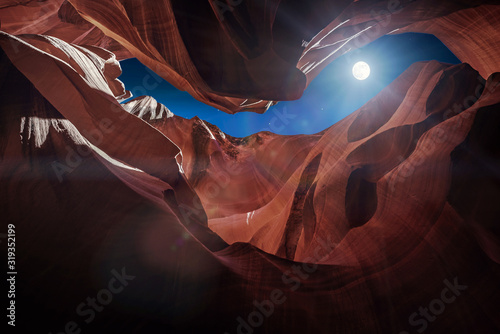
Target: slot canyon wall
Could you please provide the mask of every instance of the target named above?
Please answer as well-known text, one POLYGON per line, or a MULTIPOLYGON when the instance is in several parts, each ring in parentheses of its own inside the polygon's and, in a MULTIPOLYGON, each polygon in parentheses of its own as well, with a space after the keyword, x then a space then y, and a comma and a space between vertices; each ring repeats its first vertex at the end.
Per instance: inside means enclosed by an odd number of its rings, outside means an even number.
MULTIPOLYGON (((46 333, 442 333, 498 333, 500 329, 500 233, 498 225, 500 190, 500 4, 496 1, 380 1, 376 0, 342 1, 272 1, 76 0, 18 1, 0 0, 0 209, 3 231, 15 230, 16 328, 46 333), (464 63, 454 66, 433 61, 416 63, 360 109, 318 134, 285 136, 263 131, 244 138, 233 138, 205 120, 180 118, 150 96, 141 96, 122 104, 131 94, 117 78, 121 73, 119 60, 134 57, 181 90, 185 90, 198 100, 230 113, 249 111, 262 113, 277 102, 299 98, 310 81, 332 60, 385 34, 420 31, 436 35, 464 63)), ((7 239, 1 239, 2 254, 7 254, 7 239)))

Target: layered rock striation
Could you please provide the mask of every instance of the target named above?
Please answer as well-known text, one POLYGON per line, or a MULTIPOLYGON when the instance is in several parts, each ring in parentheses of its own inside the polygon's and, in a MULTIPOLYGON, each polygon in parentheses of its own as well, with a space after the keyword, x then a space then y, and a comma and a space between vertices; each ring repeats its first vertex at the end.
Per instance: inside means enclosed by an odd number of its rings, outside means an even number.
POLYGON ((205 120, 179 118, 152 97, 143 96, 121 104, 131 95, 117 78, 122 71, 112 49, 124 57, 134 55, 169 81, 201 100, 231 112, 252 108, 262 112, 271 100, 296 97, 325 64, 349 48, 373 28, 357 30, 367 24, 382 25, 369 20, 371 10, 391 9, 378 1, 315 2, 246 2, 214 20, 214 5, 203 1, 189 16, 180 1, 66 1, 5 1, 0 4, 1 25, 0 40, 0 214, 15 227, 17 326, 39 332, 144 333, 192 333, 198 331, 221 333, 445 333, 497 333, 500 327, 498 200, 500 76, 497 72, 497 4, 484 1, 443 2, 426 8, 428 1, 401 1, 381 35, 396 29, 432 32, 461 50, 462 65, 427 62, 416 63, 359 110, 316 135, 281 136, 265 131, 243 138, 233 138, 205 120), (309 19, 289 32, 285 13, 300 13, 309 19), (294 45, 304 30, 316 32, 299 52, 294 45), (201 38, 201 28, 190 23, 203 21, 207 38, 201 38), (23 22, 21 12, 33 16, 23 22), (278 89, 271 89, 279 82, 287 82, 278 89))

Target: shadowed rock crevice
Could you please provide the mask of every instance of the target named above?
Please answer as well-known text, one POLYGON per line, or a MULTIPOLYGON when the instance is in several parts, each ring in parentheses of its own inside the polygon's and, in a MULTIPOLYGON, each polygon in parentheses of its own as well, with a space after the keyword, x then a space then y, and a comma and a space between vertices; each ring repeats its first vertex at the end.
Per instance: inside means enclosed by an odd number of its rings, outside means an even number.
POLYGON ((397 126, 376 134, 358 146, 347 156, 346 160, 354 168, 362 168, 363 178, 367 181, 375 183, 388 172, 407 159, 415 150, 419 142, 426 132, 442 122, 456 116, 475 103, 484 89, 484 79, 479 76, 478 72, 465 63, 441 70, 442 64, 432 70, 438 75, 442 70, 440 77, 435 86, 437 93, 433 90, 426 100, 425 119, 419 122, 397 126), (457 103, 455 96, 463 97, 457 103), (457 86, 456 81, 465 83, 457 86))
POLYGON ((440 79, 429 96, 426 103, 426 115, 440 115, 444 114, 442 118, 448 118, 453 116, 472 106, 479 98, 484 88, 485 81, 469 64, 460 64, 444 69, 440 79), (463 101, 457 101, 455 96, 464 96, 463 101))
POLYGON ((377 208, 378 199, 377 198, 377 187, 376 183, 365 180, 365 171, 362 167, 353 171, 349 177, 346 189, 345 202, 345 210, 347 219, 351 228, 358 227, 369 221, 374 214, 377 208))
POLYGON ((199 181, 207 174, 206 168, 207 169, 210 163, 210 157, 207 153, 207 146, 211 140, 211 136, 208 129, 202 125, 203 121, 197 119, 197 121, 193 123, 192 128, 192 138, 194 153, 194 159, 193 168, 191 174, 189 178, 191 183, 194 188, 198 185, 199 181))
POLYGON ((317 184, 317 181, 315 181, 310 188, 305 199, 303 211, 303 219, 304 241, 305 245, 308 245, 312 241, 316 228, 317 219, 316 214, 314 208, 314 197, 317 184))
POLYGON ((397 110, 405 98, 409 88, 413 85, 421 70, 427 64, 423 63, 413 64, 405 76, 400 76, 387 86, 387 89, 391 91, 391 94, 377 94, 370 102, 359 109, 359 113, 356 118, 348 129, 347 136, 349 142, 355 142, 375 133, 378 129, 388 122, 397 110))
POLYGON ((304 205, 307 197, 312 196, 314 191, 308 196, 308 192, 316 177, 321 159, 322 153, 316 155, 305 168, 301 175, 299 185, 295 192, 291 209, 286 224, 285 230, 276 255, 290 259, 294 259, 296 248, 301 234, 304 227, 303 214, 304 205))
POLYGON ((451 184, 447 197, 448 201, 460 215, 464 218, 475 233, 476 237, 484 250, 495 261, 500 264, 500 227, 498 223, 500 190, 500 104, 495 104, 478 110, 471 129, 464 142, 456 147, 451 153, 451 184))
POLYGON ((410 321, 428 324, 425 333, 498 333, 500 253, 498 233, 500 92, 485 90, 475 105, 464 112, 482 90, 477 74, 465 65, 455 67, 435 62, 414 66, 401 75, 401 86, 383 89, 377 103, 352 114, 319 134, 283 136, 263 132, 243 139, 231 138, 199 119, 186 120, 169 114, 151 98, 136 100, 134 116, 119 103, 125 91, 117 79, 120 71, 109 38, 120 40, 119 52, 133 55, 152 70, 201 101, 231 113, 247 110, 264 112, 273 102, 257 99, 271 96, 283 99, 301 96, 303 72, 309 83, 330 61, 383 35, 408 31, 433 33, 461 59, 485 77, 499 71, 500 11, 499 1, 455 0, 401 0, 397 13, 384 16, 397 1, 378 0, 340 1, 259 0, 253 1, 219 0, 234 7, 220 20, 207 0, 185 2, 166 0, 68 0, 76 10, 62 8, 63 23, 56 13, 64 0, 22 1, 16 6, 0 8, 0 45, 19 72, 6 72, 0 63, 0 157, 0 217, 16 227, 16 305, 20 306, 17 326, 29 333, 53 333, 69 330, 93 333, 343 333, 415 333, 421 328, 410 321), (95 319, 89 324, 74 309, 89 300, 109 302, 102 312, 95 310, 95 319), (120 293, 106 299, 110 281, 118 289, 111 270, 134 276, 120 293), (327 24, 310 39, 299 32, 327 24), (64 119, 48 119, 49 103, 64 119), (57 178, 52 162, 59 163, 64 174, 57 178), (195 193, 185 175, 192 176, 199 192, 195 193), (199 74, 204 71, 211 77, 213 88, 199 74), (419 306, 427 309, 433 321, 419 313, 419 306), (214 24, 188 23, 202 19, 215 20, 214 24), (36 90, 42 98, 34 98, 29 90, 36 90), (30 83, 20 83, 20 72, 30 83), (30 313, 30 322, 20 321, 30 313), (89 25, 78 20, 77 12, 89 25))

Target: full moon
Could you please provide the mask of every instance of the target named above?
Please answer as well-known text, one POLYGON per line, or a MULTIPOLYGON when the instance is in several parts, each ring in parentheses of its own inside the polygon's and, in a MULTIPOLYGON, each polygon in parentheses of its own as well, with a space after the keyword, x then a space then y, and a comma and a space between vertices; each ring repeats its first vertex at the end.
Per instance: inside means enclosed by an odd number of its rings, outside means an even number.
POLYGON ((352 70, 353 76, 358 80, 364 80, 368 78, 370 74, 370 69, 369 65, 366 62, 360 61, 356 63, 355 63, 352 70))

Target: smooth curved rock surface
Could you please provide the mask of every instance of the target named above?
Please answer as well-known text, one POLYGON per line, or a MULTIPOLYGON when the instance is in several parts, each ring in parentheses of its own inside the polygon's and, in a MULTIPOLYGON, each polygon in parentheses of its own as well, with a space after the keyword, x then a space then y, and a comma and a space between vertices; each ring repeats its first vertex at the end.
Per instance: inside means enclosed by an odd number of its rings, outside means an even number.
MULTIPOLYGON (((497 333, 500 329, 500 293, 498 288, 500 254, 498 225, 500 76, 495 69, 496 16, 482 22, 489 39, 466 28, 456 37, 470 60, 484 45, 487 56, 456 66, 434 62, 416 63, 362 108, 317 135, 281 136, 264 131, 245 138, 232 138, 204 120, 179 118, 151 97, 140 97, 120 105, 129 94, 118 79, 121 69, 114 54, 96 45, 88 46, 48 35, 0 33, 0 215, 16 228, 16 287, 17 327, 29 332, 150 333, 382 333, 497 333), (435 314, 426 321, 421 307, 435 314), (103 307, 92 310, 92 297, 103 307), (469 36, 476 36, 476 41, 462 44, 469 36)), ((88 8, 79 1, 69 2, 87 19, 128 48, 132 54, 146 51, 129 45, 144 42, 139 36, 153 28, 146 22, 152 12, 140 11, 154 2, 112 2, 113 6, 88 8), (115 14, 126 20, 131 13, 142 13, 132 21, 145 23, 141 33, 116 24, 113 29, 131 34, 120 39, 106 30, 115 14)), ((426 1, 404 2, 409 11, 397 25, 404 26, 426 19, 425 28, 440 30, 446 17, 469 23, 471 13, 487 16, 483 2, 444 2, 424 11, 426 1)), ((353 16, 339 29, 326 28, 315 37, 332 46, 308 44, 310 51, 299 62, 326 59, 321 50, 336 47, 343 26, 347 37, 368 21, 374 0, 337 3, 334 18, 325 24, 353 16)), ((276 10, 276 21, 283 14, 275 1, 262 8, 248 8, 237 24, 250 29, 261 13, 276 10)), ((220 98, 209 103, 233 107, 240 97, 226 98, 194 80, 189 89, 220 98)), ((242 54, 254 56, 271 45, 264 29, 261 49, 243 49, 252 41, 237 36, 242 54)), ((68 24, 85 25, 69 6, 57 10, 68 24)), ((33 5, 27 2, 3 1, 0 11, 33 5)), ((178 46, 187 39, 174 37, 156 44, 178 46)), ((175 16, 183 11, 178 2, 172 7, 158 8, 157 16, 175 6, 175 16)), ((273 51, 277 55, 292 51, 285 42, 273 51)), ((224 50, 223 54, 234 60, 234 50, 224 50)), ((176 68, 167 74, 169 79, 179 76, 176 68)), ((240 95, 249 94, 248 86, 241 85, 240 95)), ((324 65, 320 64, 308 74, 311 78, 324 65)), ((273 86, 257 75, 256 83, 273 86)), ((26 29, 36 29, 39 22, 35 20, 26 29)), ((287 25, 275 25, 282 35, 287 25)), ((291 1, 290 12, 309 6, 295 7, 291 1)), ((258 60, 253 71, 263 71, 258 60)), ((227 31, 231 36, 245 31, 227 31)))
POLYGON ((262 132, 243 138, 236 138, 224 133, 217 127, 196 117, 189 120, 162 111, 165 107, 150 97, 139 97, 125 104, 124 108, 140 117, 155 127, 176 144, 181 150, 183 171, 202 200, 204 208, 209 218, 224 217, 250 212, 266 204, 273 199, 296 169, 300 167, 312 147, 321 138, 321 134, 311 135, 282 136, 269 132, 262 132), (160 113, 164 113, 165 117, 156 117, 160 113))
POLYGON ((27 1, 19 4, 6 1, 0 8, 3 30, 12 34, 34 33, 51 35, 72 43, 101 46, 117 54, 119 59, 133 56, 178 88, 187 91, 198 100, 230 113, 248 110, 261 113, 276 101, 299 99, 308 84, 325 66, 338 57, 389 33, 422 32, 436 35, 464 62, 470 63, 484 78, 500 70, 497 52, 499 45, 496 33, 500 28, 500 6, 496 0, 481 1, 473 0, 456 1, 448 0, 437 3, 432 0, 411 1, 405 0, 387 0, 338 1, 316 0, 305 3, 298 1, 213 1, 199 0, 193 1, 169 0, 147 1, 125 0, 50 0, 43 2, 27 1))
POLYGON ((102 31, 81 17, 71 4, 66 0, 52 0, 40 1, 34 0, 14 1, 4 0, 0 2, 0 30, 7 32, 14 35, 27 34, 32 34, 49 35, 63 40, 69 43, 73 43, 81 45, 90 45, 102 47, 114 53, 120 59, 124 59, 132 57, 130 53, 114 40, 108 36, 104 35, 102 31))

